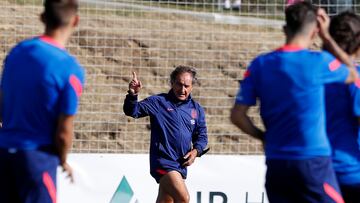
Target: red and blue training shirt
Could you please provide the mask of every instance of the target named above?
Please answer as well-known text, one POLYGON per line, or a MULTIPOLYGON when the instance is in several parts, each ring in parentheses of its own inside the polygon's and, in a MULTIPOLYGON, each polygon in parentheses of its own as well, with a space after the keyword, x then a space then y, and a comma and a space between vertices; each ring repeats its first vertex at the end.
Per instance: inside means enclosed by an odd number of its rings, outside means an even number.
POLYGON ((325 105, 324 84, 334 82, 339 82, 344 83, 349 74, 349 70, 329 53, 324 51, 322 52, 312 51, 292 46, 286 45, 277 50, 260 56, 254 59, 246 72, 236 99, 236 104, 240 104, 250 106, 256 105, 256 99, 258 98, 260 102, 260 114, 266 129, 265 136, 265 154, 268 159, 306 159, 321 156, 330 156, 331 152, 330 144, 326 135, 325 122, 325 105))
POLYGON ((1 110, 3 123, 0 132, 0 148, 13 148, 27 150, 35 149, 39 147, 53 145, 57 122, 60 115, 74 115, 77 111, 78 101, 83 89, 84 81, 84 70, 75 59, 62 47, 55 42, 52 38, 45 36, 41 36, 21 42, 11 50, 4 62, 4 66, 1 83, 2 101, 1 110))
MULTIPOLYGON (((339 84, 329 84, 325 86, 326 104, 327 132, 332 148, 332 154, 333 164, 339 183, 343 185, 347 185, 360 184, 360 152, 358 140, 359 138, 360 96, 360 81, 358 81, 351 85, 339 84)), ((357 67, 358 72, 360 72, 360 67, 357 67)))

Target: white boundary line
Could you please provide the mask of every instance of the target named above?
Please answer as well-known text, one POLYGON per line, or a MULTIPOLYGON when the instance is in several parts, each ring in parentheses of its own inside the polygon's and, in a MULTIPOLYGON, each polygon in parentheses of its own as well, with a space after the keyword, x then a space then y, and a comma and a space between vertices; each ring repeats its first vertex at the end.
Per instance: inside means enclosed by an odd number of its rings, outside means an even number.
POLYGON ((167 8, 154 7, 150 6, 140 5, 133 3, 129 3, 115 2, 107 0, 80 0, 81 3, 97 4, 95 5, 99 6, 109 7, 116 8, 129 8, 143 10, 151 11, 155 11, 163 13, 172 13, 177 14, 190 15, 202 19, 215 22, 217 23, 230 24, 242 25, 243 24, 250 25, 267 26, 275 28, 280 28, 284 25, 283 21, 278 20, 262 19, 253 17, 235 16, 225 15, 217 13, 201 12, 183 10, 167 8))

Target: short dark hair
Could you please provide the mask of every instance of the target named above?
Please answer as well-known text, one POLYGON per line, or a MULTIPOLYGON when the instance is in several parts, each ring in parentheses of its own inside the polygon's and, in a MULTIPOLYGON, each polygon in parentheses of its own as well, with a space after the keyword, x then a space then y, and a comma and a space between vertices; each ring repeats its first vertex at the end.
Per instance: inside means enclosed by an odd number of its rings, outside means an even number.
POLYGON ((191 66, 181 65, 178 66, 177 65, 170 75, 170 83, 173 84, 174 84, 175 80, 176 80, 177 76, 183 73, 190 73, 192 76, 192 84, 195 84, 197 80, 196 76, 197 72, 195 68, 191 66))
POLYGON ((69 22, 70 24, 70 19, 72 16, 77 14, 79 3, 78 5, 78 0, 45 0, 44 3, 44 11, 41 15, 41 19, 42 21, 45 25, 47 29, 56 29, 63 26, 68 25, 69 22))
POLYGON ((305 1, 301 2, 298 2, 286 8, 285 13, 286 23, 285 27, 285 31, 288 36, 293 36, 302 32, 306 29, 309 24, 318 22, 317 21, 317 12, 318 8, 310 3, 305 1))
POLYGON ((331 19, 329 30, 330 34, 332 37, 337 43, 346 53, 351 54, 355 53, 359 48, 360 46, 360 16, 350 11, 347 11, 335 16, 331 19))

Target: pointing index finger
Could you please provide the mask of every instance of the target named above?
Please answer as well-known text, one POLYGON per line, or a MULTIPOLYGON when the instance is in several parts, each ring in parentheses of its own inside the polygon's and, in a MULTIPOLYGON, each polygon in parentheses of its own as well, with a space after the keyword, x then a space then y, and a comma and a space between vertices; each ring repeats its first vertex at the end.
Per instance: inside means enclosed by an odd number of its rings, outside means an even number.
POLYGON ((132 72, 133 78, 133 80, 137 81, 137 76, 135 71, 132 72))

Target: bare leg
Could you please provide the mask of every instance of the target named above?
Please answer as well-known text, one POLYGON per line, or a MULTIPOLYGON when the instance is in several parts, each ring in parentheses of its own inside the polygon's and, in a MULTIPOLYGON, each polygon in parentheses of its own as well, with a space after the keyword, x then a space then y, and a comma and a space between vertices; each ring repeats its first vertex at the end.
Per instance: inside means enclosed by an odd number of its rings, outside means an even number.
POLYGON ((159 190, 157 201, 157 203, 189 203, 190 199, 190 197, 184 181, 180 173, 176 171, 170 171, 160 179, 159 190))
POLYGON ((159 187, 158 196, 156 202, 157 203, 174 203, 174 199, 168 194, 161 189, 160 184, 159 187))

